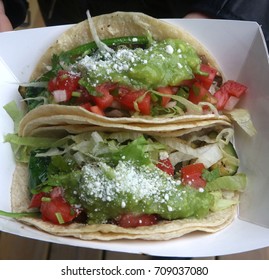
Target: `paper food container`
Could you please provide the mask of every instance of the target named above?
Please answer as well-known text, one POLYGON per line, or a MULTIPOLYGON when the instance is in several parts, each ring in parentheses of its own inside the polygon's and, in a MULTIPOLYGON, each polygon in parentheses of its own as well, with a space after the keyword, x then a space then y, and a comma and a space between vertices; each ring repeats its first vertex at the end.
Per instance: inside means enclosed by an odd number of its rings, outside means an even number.
MULTIPOLYGON (((130 253, 140 253, 159 256, 176 256, 193 257, 214 256, 237 253, 252 250, 269 246, 269 131, 268 127, 269 113, 269 74, 268 55, 262 33, 259 25, 253 22, 247 22, 215 20, 168 20, 172 23, 180 25, 185 28, 203 43, 216 58, 227 79, 234 79, 248 86, 249 90, 241 105, 250 111, 257 133, 255 137, 248 137, 241 129, 236 130, 236 145, 241 163, 241 170, 248 175, 248 185, 246 191, 241 197, 241 202, 237 216, 232 224, 222 231, 212 234, 201 233, 197 232, 169 241, 134 241, 124 240, 107 242, 95 241, 85 241, 67 237, 58 237, 45 233, 9 218, 0 217, 0 230, 6 232, 22 236, 45 241, 76 246, 130 253)), ((17 91, 18 82, 26 82, 40 56, 61 33, 70 26, 58 26, 45 28, 4 33, 0 34, 0 153, 1 157, 0 164, 0 210, 10 211, 10 186, 15 165, 12 152, 9 143, 3 143, 3 135, 13 132, 13 123, 2 107, 11 100, 19 100, 19 95, 17 91)))

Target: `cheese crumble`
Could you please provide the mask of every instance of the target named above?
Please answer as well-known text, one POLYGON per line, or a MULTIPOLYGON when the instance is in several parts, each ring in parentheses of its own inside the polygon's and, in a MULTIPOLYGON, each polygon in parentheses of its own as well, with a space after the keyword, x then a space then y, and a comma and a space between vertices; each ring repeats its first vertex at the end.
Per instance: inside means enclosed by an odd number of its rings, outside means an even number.
MULTIPOLYGON (((114 170, 113 179, 111 179, 111 176, 106 176, 99 167, 89 164, 83 167, 83 180, 84 182, 81 187, 86 196, 82 197, 85 201, 89 196, 89 199, 96 198, 100 199, 105 202, 109 202, 118 199, 119 194, 132 195, 133 200, 137 200, 138 201, 150 198, 157 202, 164 203, 169 199, 170 193, 176 186, 180 185, 180 181, 168 176, 156 168, 145 166, 136 166, 131 162, 121 160, 114 170)), ((120 204, 122 208, 126 208, 126 203, 123 199, 120 204)), ((102 168, 104 171, 104 164, 102 168)))

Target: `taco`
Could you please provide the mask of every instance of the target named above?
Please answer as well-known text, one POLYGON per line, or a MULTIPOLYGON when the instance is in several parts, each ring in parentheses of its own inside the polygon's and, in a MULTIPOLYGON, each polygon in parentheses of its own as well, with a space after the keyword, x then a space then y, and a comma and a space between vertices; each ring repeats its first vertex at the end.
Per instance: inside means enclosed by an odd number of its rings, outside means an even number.
POLYGON ((60 116, 76 117, 75 123, 84 125, 87 119, 99 126, 107 126, 108 123, 119 129, 123 128, 134 123, 138 126, 153 125, 158 125, 162 122, 177 124, 188 123, 202 119, 210 121, 218 119, 227 121, 227 117, 221 113, 224 109, 231 110, 244 94, 247 88, 243 85, 234 81, 224 81, 223 74, 212 55, 193 37, 182 28, 140 13, 117 12, 96 17, 91 21, 86 20, 72 27, 61 35, 58 39, 46 52, 38 63, 31 77, 30 82, 20 87, 20 92, 27 105, 27 114, 21 123, 19 132, 21 136, 29 135, 25 126, 34 120, 40 127, 46 123, 46 117, 50 118, 54 125, 63 125, 60 116))
POLYGON ((156 132, 148 133, 128 131, 105 132, 99 131, 87 132, 60 138, 20 137, 14 134, 5 136, 16 151, 17 166, 12 183, 12 210, 20 220, 49 233, 62 236, 70 236, 87 240, 143 239, 150 240, 166 240, 179 237, 193 231, 215 232, 229 225, 235 217, 239 193, 243 191, 246 185, 246 176, 242 173, 238 173, 239 161, 232 142, 233 130, 231 124, 217 125, 212 122, 208 127, 162 133, 156 132))

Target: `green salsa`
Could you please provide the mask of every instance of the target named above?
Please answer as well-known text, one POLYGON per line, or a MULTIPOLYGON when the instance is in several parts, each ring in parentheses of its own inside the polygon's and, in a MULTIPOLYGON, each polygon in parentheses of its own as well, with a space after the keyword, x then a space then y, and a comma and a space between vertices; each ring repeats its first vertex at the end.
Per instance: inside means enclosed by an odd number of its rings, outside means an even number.
POLYGON ((192 79, 195 73, 199 72, 201 60, 192 46, 185 42, 179 39, 168 39, 158 42, 154 41, 149 48, 145 49, 139 48, 132 49, 126 48, 121 48, 116 51, 108 52, 104 52, 97 50, 92 56, 86 56, 75 64, 74 70, 81 69, 85 74, 80 83, 88 89, 93 90, 96 85, 110 81, 140 89, 154 89, 161 86, 174 86, 179 85, 181 81, 192 79))
POLYGON ((179 181, 161 171, 156 166, 136 166, 133 162, 125 161, 120 161, 116 167, 112 170, 108 166, 104 165, 102 167, 91 164, 85 166, 82 170, 82 181, 79 188, 76 192, 83 208, 87 211, 89 219, 89 223, 103 223, 116 218, 123 213, 152 214, 157 214, 164 219, 170 220, 191 217, 201 218, 207 215, 214 203, 214 199, 212 195, 206 192, 202 192, 191 187, 182 186, 179 181), (109 168, 109 176, 105 170, 109 168), (110 176, 112 171, 114 176, 110 176))

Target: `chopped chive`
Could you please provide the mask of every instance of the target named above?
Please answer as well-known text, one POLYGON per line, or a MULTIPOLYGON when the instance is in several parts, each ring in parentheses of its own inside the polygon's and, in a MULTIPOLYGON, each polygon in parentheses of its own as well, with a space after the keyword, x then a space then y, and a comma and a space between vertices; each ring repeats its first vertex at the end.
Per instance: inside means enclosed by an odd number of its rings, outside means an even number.
POLYGON ((38 212, 23 212, 19 213, 13 212, 8 212, 0 210, 0 216, 3 216, 18 219, 16 218, 31 217, 38 217, 40 213, 38 212))
POLYGON ((60 212, 56 212, 55 214, 57 219, 59 223, 60 224, 64 224, 65 222, 63 218, 61 213, 60 212))
POLYGON ((42 197, 41 200, 43 202, 50 202, 51 200, 51 198, 47 197, 42 197))
POLYGON ((81 96, 81 92, 73 91, 72 93, 72 97, 80 97, 81 96))

